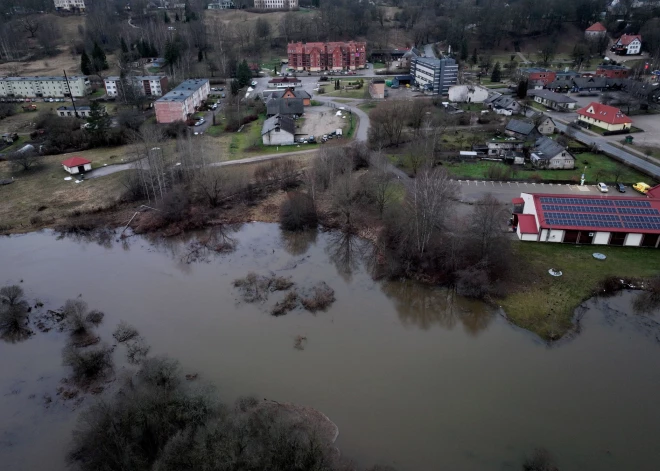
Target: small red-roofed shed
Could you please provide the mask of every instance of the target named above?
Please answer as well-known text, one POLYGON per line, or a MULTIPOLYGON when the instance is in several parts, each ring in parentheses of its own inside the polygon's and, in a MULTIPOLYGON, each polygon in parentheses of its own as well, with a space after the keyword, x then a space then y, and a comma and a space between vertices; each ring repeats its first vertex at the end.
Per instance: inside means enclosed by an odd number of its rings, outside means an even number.
POLYGON ((92 170, 91 161, 79 156, 75 156, 61 162, 63 167, 68 173, 73 174, 77 174, 92 170))

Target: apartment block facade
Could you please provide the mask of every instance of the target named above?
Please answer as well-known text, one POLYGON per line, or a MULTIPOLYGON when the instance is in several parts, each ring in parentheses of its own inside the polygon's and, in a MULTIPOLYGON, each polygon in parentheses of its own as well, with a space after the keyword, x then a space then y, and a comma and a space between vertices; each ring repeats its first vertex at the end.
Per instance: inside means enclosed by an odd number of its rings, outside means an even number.
MULTIPOLYGON (((166 76, 129 76, 127 82, 131 85, 136 88, 141 95, 150 96, 162 96, 167 88, 168 81, 166 76)), ((127 85, 121 82, 121 77, 117 76, 109 76, 104 81, 106 93, 109 97, 117 97, 121 92, 121 87, 127 85)))
POLYGON ((183 82, 171 91, 154 102, 156 117, 158 123, 171 123, 177 121, 186 121, 208 97, 210 90, 210 83, 208 79, 191 79, 183 82))
POLYGON ((26 97, 30 98, 43 97, 65 97, 69 96, 78 97, 84 97, 90 90, 90 83, 87 77, 83 76, 74 76, 68 77, 68 85, 66 79, 62 76, 45 77, 37 76, 30 77, 0 77, 0 97, 26 97))
POLYGON ((85 0, 54 0, 54 6, 57 11, 77 11, 84 12, 86 7, 85 6, 85 0))
POLYGON ((415 84, 421 88, 430 92, 435 95, 447 95, 450 87, 457 84, 458 80, 458 66, 455 60, 451 58, 437 59, 432 58, 416 57, 411 60, 411 68, 410 72, 415 84))
POLYGON ((254 0, 254 9, 289 9, 298 8, 298 0, 254 0))
POLYGON ((366 42, 358 42, 350 41, 348 42, 336 42, 290 43, 288 46, 288 67, 298 71, 352 70, 366 68, 366 42))

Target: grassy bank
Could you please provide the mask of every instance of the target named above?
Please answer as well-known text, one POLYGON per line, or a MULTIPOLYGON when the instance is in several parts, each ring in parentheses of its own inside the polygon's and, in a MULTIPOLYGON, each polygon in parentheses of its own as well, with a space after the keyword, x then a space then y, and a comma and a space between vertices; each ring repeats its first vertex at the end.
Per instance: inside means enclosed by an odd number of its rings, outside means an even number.
POLYGON ((516 274, 511 293, 499 303, 513 323, 537 334, 545 340, 558 339, 569 331, 573 325, 572 321, 575 309, 580 303, 593 295, 600 282, 609 276, 624 277, 648 277, 660 273, 660 253, 657 249, 581 246, 545 243, 522 242, 514 245, 513 270, 516 274), (560 269, 564 274, 560 277, 554 277, 548 274, 549 268, 560 269), (598 261, 591 255, 597 251, 604 253, 608 258, 604 261, 598 261))

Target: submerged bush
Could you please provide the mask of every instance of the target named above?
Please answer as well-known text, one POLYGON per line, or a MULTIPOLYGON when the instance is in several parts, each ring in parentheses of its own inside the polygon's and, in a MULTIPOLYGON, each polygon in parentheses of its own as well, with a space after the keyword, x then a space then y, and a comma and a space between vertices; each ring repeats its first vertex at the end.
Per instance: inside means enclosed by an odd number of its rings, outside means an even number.
POLYGON ((319 310, 324 310, 328 307, 335 301, 334 290, 325 283, 321 282, 312 288, 309 296, 301 297, 301 302, 304 308, 311 312, 315 312, 319 310))
POLYGON ((87 320, 88 312, 88 307, 87 303, 79 299, 71 299, 66 301, 63 310, 63 315, 65 319, 67 329, 74 335, 82 335, 88 333, 91 326, 90 322, 87 320))
POLYGON ((72 367, 74 380, 78 382, 89 382, 104 376, 112 366, 111 357, 112 350, 108 346, 103 344, 97 347, 83 349, 79 349, 71 346, 66 347, 63 352, 63 365, 72 367))
POLYGON ((135 328, 124 321, 121 321, 115 330, 113 336, 119 343, 123 343, 136 337, 140 334, 138 332, 135 328))
POLYGON ((28 337, 32 333, 28 326, 28 303, 23 299, 24 295, 23 289, 17 285, 12 285, 0 288, 0 335, 8 340, 21 340, 28 337))
POLYGON ((280 208, 280 224, 282 229, 290 231, 299 231, 309 229, 315 229, 318 224, 318 218, 314 202, 310 196, 306 194, 298 192, 290 192, 280 208))

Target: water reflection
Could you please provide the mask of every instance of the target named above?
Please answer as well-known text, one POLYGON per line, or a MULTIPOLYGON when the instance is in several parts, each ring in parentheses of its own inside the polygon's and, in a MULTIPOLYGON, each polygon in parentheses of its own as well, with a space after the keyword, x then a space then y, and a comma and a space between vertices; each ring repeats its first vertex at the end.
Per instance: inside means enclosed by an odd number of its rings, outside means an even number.
POLYGON ((491 310, 483 303, 458 296, 453 290, 426 286, 409 280, 382 283, 382 291, 393 301, 399 317, 403 324, 416 326, 426 330, 436 324, 446 329, 451 330, 460 322, 467 333, 475 336, 488 327, 494 316, 491 310))
POLYGON ((282 246, 291 256, 296 256, 304 254, 309 250, 311 246, 316 244, 317 240, 318 232, 317 230, 312 230, 295 232, 282 230, 281 233, 282 246))
POLYGON ((327 241, 326 252, 328 253, 330 261, 336 266, 339 275, 347 282, 351 281, 354 273, 360 266, 371 249, 371 243, 350 232, 338 231, 334 231, 327 234, 327 241))

